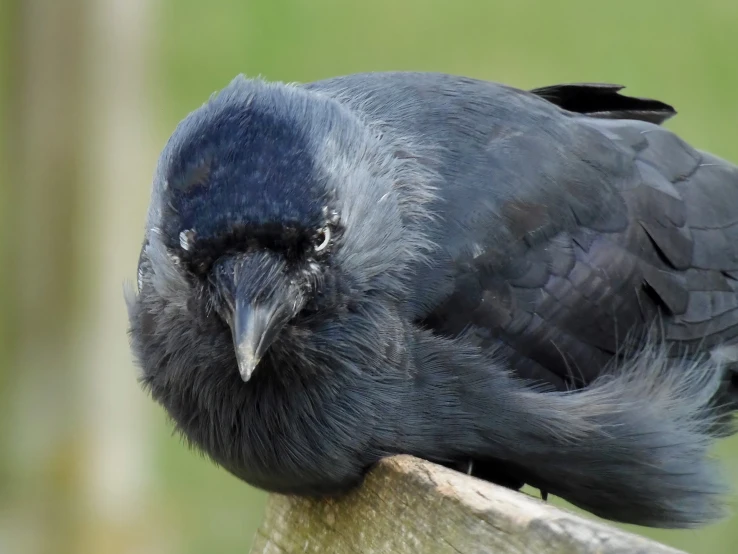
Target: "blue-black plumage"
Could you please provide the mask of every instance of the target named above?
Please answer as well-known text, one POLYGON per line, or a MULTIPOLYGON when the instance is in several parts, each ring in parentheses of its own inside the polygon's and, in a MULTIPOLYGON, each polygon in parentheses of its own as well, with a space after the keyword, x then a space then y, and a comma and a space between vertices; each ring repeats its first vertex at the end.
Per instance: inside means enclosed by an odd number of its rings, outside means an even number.
POLYGON ((155 177, 136 291, 128 296, 133 350, 142 369, 142 381, 172 417, 183 436, 236 476, 267 490, 310 495, 338 494, 358 484, 366 470, 381 457, 404 452, 448 465, 471 463, 474 475, 511 486, 529 483, 609 519, 652 526, 687 527, 713 521, 724 513, 726 489, 708 452, 717 437, 732 433, 738 327, 738 167, 693 148, 660 125, 675 112, 662 102, 624 96, 612 85, 562 85, 527 91, 473 79, 432 73, 372 73, 295 86, 240 77, 180 123, 163 151, 155 177))

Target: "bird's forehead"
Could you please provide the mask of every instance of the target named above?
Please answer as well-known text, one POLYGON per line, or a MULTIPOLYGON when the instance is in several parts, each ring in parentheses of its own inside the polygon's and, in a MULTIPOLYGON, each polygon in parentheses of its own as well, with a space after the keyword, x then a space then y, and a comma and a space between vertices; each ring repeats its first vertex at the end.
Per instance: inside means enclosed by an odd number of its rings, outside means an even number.
POLYGON ((284 223, 313 230, 320 226, 331 197, 319 175, 319 165, 315 157, 313 129, 290 101, 253 94, 245 97, 231 97, 222 102, 206 105, 186 118, 177 128, 162 155, 158 177, 161 213, 161 227, 169 238, 177 237, 182 230, 195 229, 199 237, 217 236, 236 226, 258 226, 284 223))

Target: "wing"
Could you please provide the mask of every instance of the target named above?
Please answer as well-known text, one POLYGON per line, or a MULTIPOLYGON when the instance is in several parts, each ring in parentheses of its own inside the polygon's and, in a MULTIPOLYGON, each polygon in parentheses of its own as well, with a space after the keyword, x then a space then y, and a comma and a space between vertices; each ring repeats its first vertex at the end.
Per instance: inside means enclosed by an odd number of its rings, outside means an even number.
POLYGON ((427 231, 439 247, 432 264, 417 267, 412 310, 420 323, 450 337, 462 334, 484 347, 501 351, 522 375, 562 387, 589 383, 611 361, 629 336, 641 336, 654 328, 681 349, 704 349, 738 339, 738 169, 726 161, 696 150, 658 124, 674 114, 672 107, 657 101, 621 96, 613 85, 560 85, 527 92, 497 84, 446 75, 421 73, 378 73, 334 79, 307 85, 333 96, 386 132, 395 134, 438 172, 438 223, 427 231))
MULTIPOLYGON (((630 337, 657 333, 676 346, 677 355, 734 341, 738 332, 738 169, 713 156, 696 151, 668 131, 646 123, 626 121, 586 121, 617 147, 629 154, 632 173, 627 179, 612 177, 617 195, 610 214, 602 214, 533 244, 525 243, 516 256, 503 264, 481 246, 476 253, 456 255, 458 277, 453 292, 426 317, 426 324, 447 335, 466 332, 484 346, 500 347, 522 375, 564 386, 590 383, 630 337)), ((516 217, 531 218, 544 207, 534 203, 523 206, 516 217)))

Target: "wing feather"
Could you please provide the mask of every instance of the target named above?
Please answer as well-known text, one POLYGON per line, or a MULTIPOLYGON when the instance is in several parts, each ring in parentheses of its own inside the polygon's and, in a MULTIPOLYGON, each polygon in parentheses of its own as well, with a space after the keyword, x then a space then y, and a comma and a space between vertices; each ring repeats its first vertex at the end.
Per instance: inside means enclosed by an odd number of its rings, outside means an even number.
POLYGON ((421 324, 449 337, 461 335, 508 358, 521 375, 562 387, 589 384, 622 349, 628 337, 660 332, 680 353, 738 341, 738 167, 698 150, 659 124, 676 112, 660 101, 623 96, 616 85, 581 84, 561 85, 526 91, 473 79, 430 73, 382 73, 350 76, 307 85, 342 101, 382 132, 406 139, 414 157, 427 163, 439 176, 433 210, 440 216, 428 228, 429 238, 439 245, 432 263, 418 264, 414 278, 415 291, 408 308, 421 324))

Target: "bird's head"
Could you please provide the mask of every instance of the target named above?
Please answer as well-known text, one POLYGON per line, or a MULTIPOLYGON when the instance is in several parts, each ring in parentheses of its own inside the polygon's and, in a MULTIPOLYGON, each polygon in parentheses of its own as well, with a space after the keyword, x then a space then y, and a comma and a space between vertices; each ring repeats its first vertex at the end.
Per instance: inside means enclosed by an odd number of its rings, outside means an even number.
POLYGON ((298 87, 239 78, 180 123, 163 151, 154 181, 145 240, 139 265, 138 292, 128 298, 133 348, 146 381, 164 386, 179 379, 201 380, 226 373, 248 381, 261 369, 261 361, 316 333, 323 333, 322 347, 331 348, 331 338, 341 340, 341 318, 351 314, 364 320, 351 328, 356 332, 388 332, 376 306, 402 306, 407 290, 407 266, 421 259, 428 246, 416 229, 433 194, 420 165, 334 99, 298 87))

